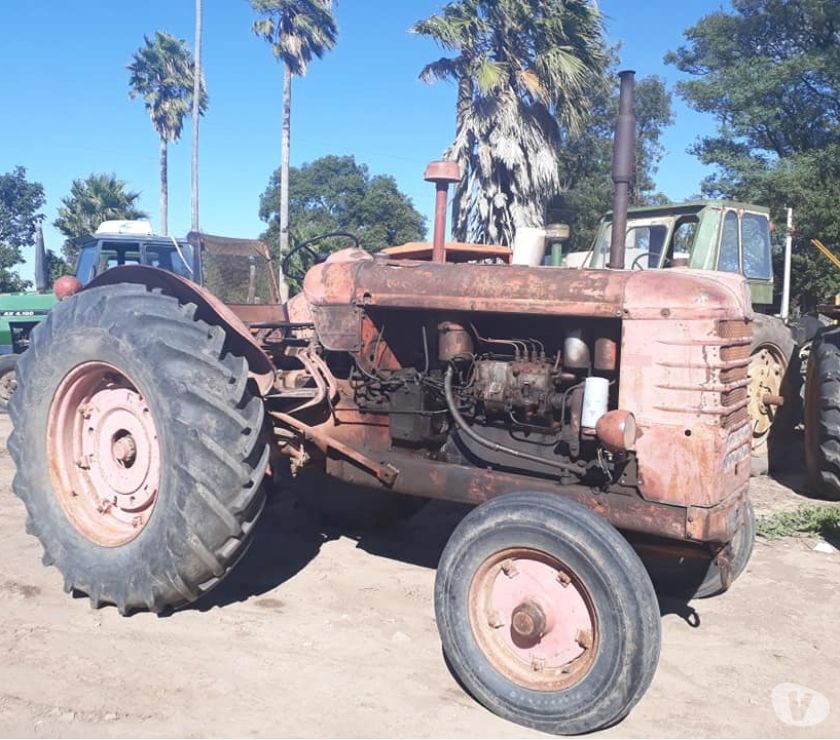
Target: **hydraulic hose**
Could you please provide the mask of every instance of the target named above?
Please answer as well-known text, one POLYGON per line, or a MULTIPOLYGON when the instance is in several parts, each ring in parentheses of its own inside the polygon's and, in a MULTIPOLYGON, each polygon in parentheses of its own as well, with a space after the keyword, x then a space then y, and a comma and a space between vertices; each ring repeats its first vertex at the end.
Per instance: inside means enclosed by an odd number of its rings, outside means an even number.
POLYGON ((450 366, 446 374, 444 382, 444 392, 449 413, 451 414, 456 425, 463 434, 481 446, 496 452, 507 454, 522 460, 525 460, 556 468, 564 471, 579 474, 583 473, 585 468, 580 463, 569 463, 550 460, 515 449, 490 440, 482 436, 469 426, 458 409, 454 396, 452 386, 454 375, 454 368, 450 366))

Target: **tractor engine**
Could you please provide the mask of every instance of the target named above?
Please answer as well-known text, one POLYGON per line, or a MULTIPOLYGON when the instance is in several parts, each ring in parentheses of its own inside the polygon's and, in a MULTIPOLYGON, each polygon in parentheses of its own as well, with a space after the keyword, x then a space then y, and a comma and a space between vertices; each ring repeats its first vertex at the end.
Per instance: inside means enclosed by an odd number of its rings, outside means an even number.
MULTIPOLYGON (((275 349, 277 419, 301 431, 303 440, 316 440, 328 473, 353 483, 385 486, 402 493, 431 496, 435 487, 466 489, 459 496, 475 502, 516 488, 576 491, 591 505, 593 490, 605 494, 596 505, 614 507, 609 516, 615 524, 639 531, 662 529, 662 523, 625 509, 631 498, 662 506, 662 515, 673 518, 671 537, 725 540, 737 525, 749 475, 749 431, 746 390, 750 334, 748 297, 742 279, 682 269, 669 271, 668 279, 648 271, 583 271, 476 264, 458 265, 399 261, 350 249, 309 270, 303 292, 290 303, 291 333, 275 349), (685 509, 689 502, 702 509, 686 527, 685 509)), ((315 460, 290 441, 286 450, 298 466, 315 460)))
POLYGON ((354 355, 350 376, 354 403, 362 414, 387 416, 391 446, 424 449, 437 458, 465 463, 481 460, 516 469, 525 465, 528 472, 561 473, 563 478, 581 478, 590 468, 605 471, 617 447, 599 456, 589 449, 589 460, 581 460, 581 448, 597 438, 596 423, 607 413, 611 386, 615 403, 618 322, 611 321, 558 322, 535 319, 529 323, 530 336, 515 334, 522 320, 505 321, 505 317, 461 317, 437 320, 410 311, 397 315, 373 311, 363 320, 371 322, 370 336, 376 336, 372 350, 354 355), (506 325, 504 333, 490 337, 489 331, 506 325))

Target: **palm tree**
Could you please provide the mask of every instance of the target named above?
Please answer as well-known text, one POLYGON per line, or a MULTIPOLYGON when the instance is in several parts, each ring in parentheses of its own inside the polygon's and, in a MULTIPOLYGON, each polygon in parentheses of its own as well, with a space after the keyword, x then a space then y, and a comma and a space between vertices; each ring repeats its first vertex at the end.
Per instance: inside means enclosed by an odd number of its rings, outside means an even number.
POLYGON ((77 249, 72 241, 76 237, 94 233, 102 222, 108 220, 127 220, 147 218, 147 214, 136 206, 141 193, 126 190, 126 182, 120 180, 113 174, 90 174, 85 180, 77 179, 73 181, 69 195, 63 199, 58 211, 58 216, 53 224, 67 239, 63 248, 64 255, 70 263, 75 259, 77 249))
MULTIPOLYGON (((185 117, 191 112, 194 84, 194 61, 185 41, 176 38, 165 32, 157 31, 154 40, 144 37, 144 44, 135 54, 128 68, 130 72, 130 98, 142 97, 154 128, 160 139, 160 211, 161 233, 168 234, 168 169, 167 165, 168 143, 179 140, 185 117)), ((198 108, 200 115, 206 111, 208 101, 205 86, 202 81, 198 108)))
MULTIPOLYGON (((284 78, 281 147, 280 227, 279 242, 280 255, 287 253, 289 241, 289 212, 288 197, 289 187, 291 98, 293 76, 304 76, 313 57, 322 58, 324 54, 335 46, 338 31, 333 13, 333 0, 250 0, 252 8, 258 16, 252 27, 253 32, 270 44, 273 55, 284 64, 284 78)), ((285 285, 281 275, 280 284, 285 285)))
POLYGON ((199 125, 201 113, 200 104, 202 93, 201 89, 204 82, 201 61, 203 8, 203 0, 195 0, 195 33, 194 43, 195 47, 194 64, 192 110, 192 141, 191 164, 191 228, 194 232, 199 230, 199 125))
POLYGON ((546 203, 560 190, 557 153, 563 131, 575 133, 587 118, 587 95, 603 70, 606 60, 601 14, 593 0, 453 0, 441 12, 415 24, 411 31, 428 36, 455 55, 428 64, 420 73, 423 81, 450 80, 457 82, 456 135, 445 156, 459 162, 464 176, 455 193, 453 204, 453 233, 456 239, 510 244, 518 226, 542 226, 546 203))

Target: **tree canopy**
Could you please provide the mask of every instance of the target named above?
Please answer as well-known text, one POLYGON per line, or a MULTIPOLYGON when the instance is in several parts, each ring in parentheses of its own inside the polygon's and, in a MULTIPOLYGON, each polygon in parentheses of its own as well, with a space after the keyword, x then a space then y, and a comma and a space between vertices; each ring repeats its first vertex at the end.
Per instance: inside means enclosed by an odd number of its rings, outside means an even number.
POLYGON ((27 180, 25 168, 19 166, 7 173, 0 175, 0 292, 10 292, 23 290, 31 286, 31 282, 23 280, 12 268, 23 261, 23 249, 34 245, 39 224, 44 217, 40 211, 46 201, 42 184, 27 180))
POLYGON ((197 108, 200 115, 205 113, 209 101, 203 79, 197 87, 195 83, 195 60, 185 41, 165 32, 157 31, 153 40, 144 35, 144 44, 136 51, 128 68, 130 75, 130 98, 142 98, 154 128, 159 137, 160 157, 160 233, 168 234, 168 144, 180 138, 185 117, 192 113, 194 89, 198 87, 201 93, 197 108))
POLYGON ((114 174, 94 173, 83 179, 75 179, 72 184, 70 194, 62 199, 54 225, 66 238, 63 250, 65 258, 72 263, 77 253, 77 248, 72 240, 80 236, 94 233, 102 222, 108 220, 127 220, 148 218, 148 215, 136 206, 141 193, 127 190, 125 181, 120 180, 114 174))
MULTIPOLYGON (((731 12, 720 11, 706 16, 685 32, 687 43, 666 56, 666 61, 694 77, 679 84, 678 91, 696 110, 710 113, 719 121, 717 134, 699 140, 693 150, 704 163, 716 166, 716 172, 703 183, 704 194, 750 201, 770 206, 776 224, 784 224, 784 207, 793 207, 797 225, 792 283, 794 295, 813 292, 820 300, 840 291, 840 274, 809 246, 810 238, 818 238, 840 251, 840 87, 840 4, 823 0, 733 0, 731 12)), ((783 236, 784 228, 776 229, 777 237, 783 236)))
MULTIPOLYGON (((157 31, 152 39, 144 35, 144 44, 135 53, 128 67, 129 73, 130 98, 140 97, 144 103, 155 130, 161 138, 169 142, 179 140, 184 120, 191 112, 194 83, 194 60, 185 40, 178 39, 166 32, 157 31)), ((208 103, 206 88, 202 83, 202 96, 199 107, 201 115, 205 113, 208 103)))
POLYGON ((293 75, 303 76, 313 57, 320 58, 336 44, 338 32, 332 10, 333 0, 249 0, 257 17, 252 26, 254 34, 264 39, 271 47, 273 54, 287 66, 293 75))
MULTIPOLYGON (((383 247, 424 238, 426 231, 425 218, 417 211, 409 198, 399 190, 394 178, 387 175, 371 175, 364 164, 358 164, 353 156, 326 156, 310 163, 291 168, 289 194, 291 232, 293 236, 293 244, 323 233, 339 230, 353 232, 367 250, 375 251, 383 247)), ((276 245, 279 171, 274 172, 260 200, 260 218, 270 225, 263 237, 272 245, 276 245)), ((344 246, 347 240, 340 240, 332 246, 344 246)))
POLYGON ((460 164, 463 178, 456 189, 453 205, 453 232, 457 238, 481 242, 510 243, 518 226, 536 226, 544 223, 546 205, 560 190, 557 151, 564 132, 576 132, 587 119, 590 95, 606 62, 602 18, 593 0, 455 0, 446 4, 440 12, 414 25, 413 31, 430 37, 451 55, 428 64, 420 74, 425 81, 452 80, 458 85, 455 138, 446 156, 460 164))

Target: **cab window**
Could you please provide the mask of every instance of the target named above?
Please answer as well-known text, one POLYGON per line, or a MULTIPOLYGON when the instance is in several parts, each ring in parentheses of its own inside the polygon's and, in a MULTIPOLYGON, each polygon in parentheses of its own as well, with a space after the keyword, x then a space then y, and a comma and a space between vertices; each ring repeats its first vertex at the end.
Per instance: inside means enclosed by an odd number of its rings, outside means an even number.
POLYGON ((173 247, 149 244, 145 244, 145 264, 172 272, 188 279, 192 276, 191 265, 184 260, 191 260, 192 256, 191 245, 179 243, 181 255, 173 247))
POLYGON ((671 253, 692 253, 692 249, 699 222, 699 218, 691 216, 680 220, 676 226, 672 240, 672 246, 671 253))
POLYGON ((119 266, 140 264, 140 254, 139 243, 109 242, 103 242, 101 255, 99 272, 119 266))
POLYGON ((772 276, 772 267, 769 222, 766 215, 746 213, 742 216, 741 225, 741 240, 743 253, 744 273, 747 278, 769 280, 772 276))
POLYGON ((81 249, 78 256, 76 276, 84 286, 95 277, 98 259, 99 251, 98 245, 95 244, 81 249))
POLYGON ((718 270, 737 273, 741 271, 740 266, 740 261, 738 217, 734 211, 728 211, 725 216, 722 230, 718 263, 718 270))
POLYGON ((629 226, 625 241, 625 267, 637 266, 645 269, 653 269, 658 267, 668 231, 665 225, 656 224, 652 225, 629 226))

